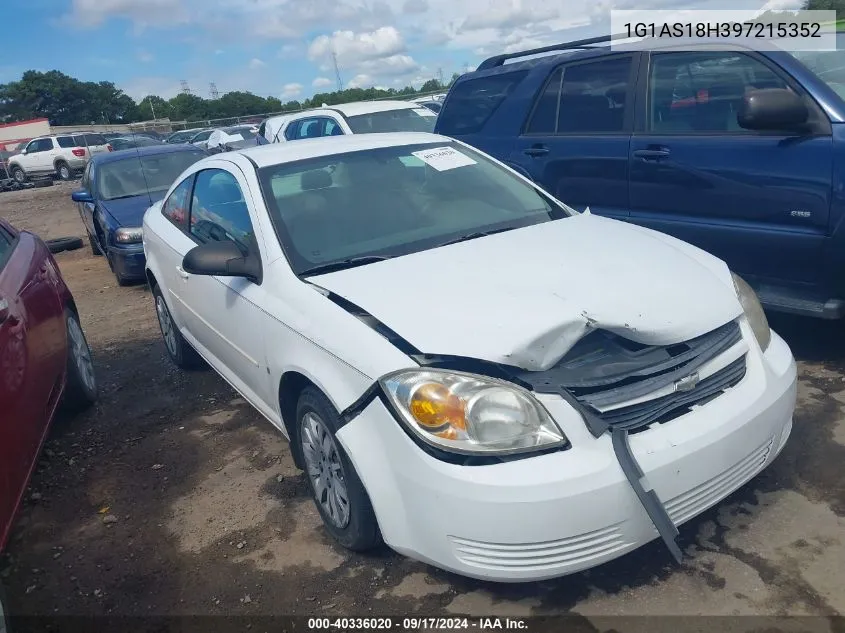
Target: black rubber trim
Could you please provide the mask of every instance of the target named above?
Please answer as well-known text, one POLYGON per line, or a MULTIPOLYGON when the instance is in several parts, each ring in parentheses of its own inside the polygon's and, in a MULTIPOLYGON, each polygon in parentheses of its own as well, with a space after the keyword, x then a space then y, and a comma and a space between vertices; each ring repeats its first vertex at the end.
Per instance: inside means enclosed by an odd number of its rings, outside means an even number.
POLYGON ((642 505, 676 562, 681 565, 683 554, 676 541, 679 532, 659 498, 654 490, 650 488, 646 490, 643 484, 644 473, 637 462, 630 448, 628 431, 624 429, 614 428, 611 432, 612 443, 615 455, 627 479, 640 501, 642 505))
POLYGON ((365 390, 361 396, 340 413, 338 420, 338 427, 341 428, 347 424, 360 414, 377 398, 384 394, 379 382, 375 381, 370 387, 365 390))
POLYGON ((327 298, 337 305, 357 318, 381 335, 402 352, 407 355, 413 357, 423 355, 420 351, 402 336, 362 308, 348 300, 328 290, 327 298))

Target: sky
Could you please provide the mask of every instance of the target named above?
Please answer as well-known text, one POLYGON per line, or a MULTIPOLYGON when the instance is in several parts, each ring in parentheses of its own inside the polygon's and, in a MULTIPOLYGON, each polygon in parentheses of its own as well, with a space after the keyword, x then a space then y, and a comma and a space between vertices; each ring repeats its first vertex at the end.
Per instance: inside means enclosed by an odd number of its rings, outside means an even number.
POLYGON ((567 0, 28 0, 3 14, 4 55, 0 65, 0 83, 17 80, 25 69, 44 71, 56 69, 84 81, 112 81, 137 101, 150 93, 169 98, 179 93, 184 79, 194 94, 208 98, 212 81, 220 94, 238 89, 287 101, 337 89, 334 54, 344 87, 402 87, 470 70, 487 56, 608 33, 611 9, 724 9, 793 8, 800 0, 567 0))

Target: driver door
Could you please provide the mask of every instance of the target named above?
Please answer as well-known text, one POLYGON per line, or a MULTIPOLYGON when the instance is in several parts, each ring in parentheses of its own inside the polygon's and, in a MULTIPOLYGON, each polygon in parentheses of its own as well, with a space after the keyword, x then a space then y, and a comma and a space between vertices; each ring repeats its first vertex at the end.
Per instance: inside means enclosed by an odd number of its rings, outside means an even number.
MULTIPOLYGON (((242 277, 219 277, 187 274, 184 301, 189 322, 186 335, 206 359, 239 391, 272 418, 277 398, 277 391, 272 387, 267 367, 264 338, 266 314, 260 309, 266 290, 259 285, 242 277)), ((220 168, 205 169, 197 173, 194 187, 189 219, 190 238, 197 244, 227 240, 234 241, 242 250, 251 251, 261 259, 260 246, 262 239, 251 216, 255 207, 243 175, 237 167, 231 167, 232 171, 220 168)))

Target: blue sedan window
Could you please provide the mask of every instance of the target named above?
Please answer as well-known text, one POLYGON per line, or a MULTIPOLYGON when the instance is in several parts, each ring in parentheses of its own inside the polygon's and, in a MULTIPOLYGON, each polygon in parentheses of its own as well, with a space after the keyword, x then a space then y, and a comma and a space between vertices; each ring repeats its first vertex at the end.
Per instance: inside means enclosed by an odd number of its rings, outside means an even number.
POLYGON ((144 195, 148 193, 166 191, 182 172, 206 155, 199 151, 193 152, 173 152, 149 155, 130 156, 122 160, 104 162, 99 167, 96 179, 99 197, 107 201, 144 195))

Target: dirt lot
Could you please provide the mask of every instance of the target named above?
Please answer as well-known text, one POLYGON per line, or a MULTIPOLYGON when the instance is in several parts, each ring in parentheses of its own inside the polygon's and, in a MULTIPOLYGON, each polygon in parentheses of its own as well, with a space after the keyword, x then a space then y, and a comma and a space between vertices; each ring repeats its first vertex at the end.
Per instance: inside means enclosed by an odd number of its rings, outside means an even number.
MULTIPOLYGON (((102 257, 93 257, 87 247, 56 256, 79 306, 83 324, 94 351, 102 393, 98 406, 84 415, 56 421, 0 569, 9 611, 17 615, 282 614, 333 615, 514 615, 573 613, 588 618, 616 614, 806 615, 835 616, 845 609, 845 325, 784 318, 772 319, 801 361, 799 402, 792 439, 773 466, 726 501, 681 528, 681 540, 689 558, 677 568, 658 541, 599 569, 550 582, 506 586, 467 580, 400 557, 385 548, 370 555, 353 555, 331 544, 322 529, 302 475, 294 469, 285 440, 211 371, 181 372, 170 365, 161 342, 149 292, 144 286, 119 288, 102 257)), ((0 194, 0 216, 45 238, 85 234, 69 195, 73 182, 50 188, 0 194)), ((817 630, 845 630, 845 621, 806 619, 800 626, 817 630)))

